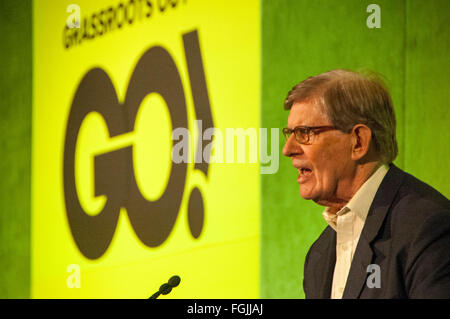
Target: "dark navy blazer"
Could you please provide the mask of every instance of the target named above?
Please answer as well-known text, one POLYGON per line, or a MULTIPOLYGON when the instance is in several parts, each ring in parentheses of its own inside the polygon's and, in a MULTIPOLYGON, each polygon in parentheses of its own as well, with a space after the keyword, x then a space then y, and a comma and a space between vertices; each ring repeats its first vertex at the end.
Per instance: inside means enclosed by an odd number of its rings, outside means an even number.
MULTIPOLYGON (((388 172, 384 178, 374 198, 354 254, 342 299, 349 298, 450 298, 450 207, 449 200, 433 188, 391 164, 388 172), (373 268, 368 270, 370 264, 379 265, 380 288, 367 284, 369 275, 372 283, 373 268)), ((336 257, 336 233, 329 225, 310 248, 305 260, 303 284, 306 298, 330 298, 333 274, 336 257)))

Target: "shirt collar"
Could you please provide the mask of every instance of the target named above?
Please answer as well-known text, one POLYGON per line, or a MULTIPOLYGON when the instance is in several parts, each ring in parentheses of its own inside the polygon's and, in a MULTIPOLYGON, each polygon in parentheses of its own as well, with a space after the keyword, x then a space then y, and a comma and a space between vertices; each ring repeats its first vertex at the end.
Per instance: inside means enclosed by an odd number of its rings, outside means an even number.
POLYGON ((376 193, 383 179, 387 173, 389 169, 389 165, 381 165, 369 178, 358 190, 348 203, 339 211, 335 214, 329 211, 329 207, 325 208, 324 212, 322 214, 326 222, 336 231, 337 217, 345 214, 350 211, 354 212, 357 217, 361 219, 363 223, 364 223, 376 193))

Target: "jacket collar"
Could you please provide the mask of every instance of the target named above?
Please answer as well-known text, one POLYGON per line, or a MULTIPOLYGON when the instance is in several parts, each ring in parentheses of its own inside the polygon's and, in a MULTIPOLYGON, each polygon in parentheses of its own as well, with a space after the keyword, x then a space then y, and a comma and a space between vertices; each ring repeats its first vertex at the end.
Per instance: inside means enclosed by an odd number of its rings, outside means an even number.
MULTIPOLYGON (((375 197, 372 203, 356 249, 349 273, 345 289, 343 294, 343 298, 358 298, 366 281, 367 275, 367 266, 372 262, 373 252, 371 245, 379 232, 385 218, 396 195, 404 179, 405 173, 399 169, 392 163, 389 170, 376 193, 375 197)), ((377 245, 377 250, 382 250, 388 248, 377 245)))

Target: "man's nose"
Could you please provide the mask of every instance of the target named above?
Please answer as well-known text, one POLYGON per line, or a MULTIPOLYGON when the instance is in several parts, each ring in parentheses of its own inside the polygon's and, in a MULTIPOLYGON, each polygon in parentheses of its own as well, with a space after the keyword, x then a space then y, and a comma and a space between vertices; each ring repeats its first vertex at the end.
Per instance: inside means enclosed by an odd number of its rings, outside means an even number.
POLYGON ((294 134, 291 134, 289 138, 287 140, 283 148, 282 152, 284 156, 290 157, 296 154, 303 153, 302 147, 301 146, 296 140, 294 134))

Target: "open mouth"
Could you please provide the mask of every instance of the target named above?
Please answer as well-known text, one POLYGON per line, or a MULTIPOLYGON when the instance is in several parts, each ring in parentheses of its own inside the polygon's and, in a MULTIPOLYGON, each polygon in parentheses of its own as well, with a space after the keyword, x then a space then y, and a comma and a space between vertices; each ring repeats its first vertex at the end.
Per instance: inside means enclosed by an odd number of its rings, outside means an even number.
POLYGON ((308 168, 299 168, 298 170, 301 175, 308 175, 312 173, 312 170, 308 168))
POLYGON ((304 182, 309 179, 309 178, 312 174, 312 170, 309 168, 303 167, 299 167, 301 168, 298 168, 299 175, 297 181, 300 183, 304 182))

